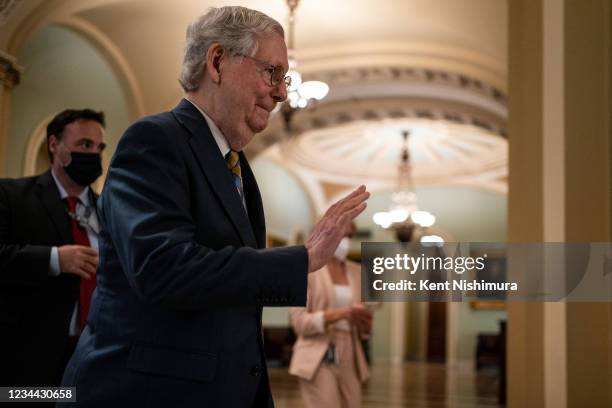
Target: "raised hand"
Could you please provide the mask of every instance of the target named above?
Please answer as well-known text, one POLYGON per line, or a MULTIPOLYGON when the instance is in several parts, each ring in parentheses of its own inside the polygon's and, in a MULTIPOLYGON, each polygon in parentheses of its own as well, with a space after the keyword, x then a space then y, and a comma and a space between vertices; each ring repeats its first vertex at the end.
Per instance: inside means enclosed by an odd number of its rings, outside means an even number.
POLYGON ((370 195, 366 190, 365 186, 362 185, 351 193, 334 204, 330 207, 322 218, 315 226, 305 245, 308 251, 309 261, 309 272, 313 272, 324 266, 332 257, 340 241, 346 234, 349 231, 352 220, 362 212, 366 207, 366 201, 370 195))

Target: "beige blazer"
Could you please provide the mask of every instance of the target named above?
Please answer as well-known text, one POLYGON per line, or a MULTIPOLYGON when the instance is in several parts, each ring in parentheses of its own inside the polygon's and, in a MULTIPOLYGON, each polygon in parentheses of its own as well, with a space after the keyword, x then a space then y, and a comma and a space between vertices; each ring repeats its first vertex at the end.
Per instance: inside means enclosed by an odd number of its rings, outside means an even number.
MULTIPOLYGON (((326 265, 321 269, 308 275, 308 282, 307 303, 306 307, 290 307, 290 322, 298 337, 294 346, 289 371, 292 374, 307 380, 312 379, 331 341, 331 334, 330 327, 325 327, 323 315, 324 311, 335 307, 335 294, 332 280, 328 270, 326 265)), ((359 303, 361 299, 361 269, 358 263, 347 261, 347 276, 349 285, 352 289, 353 303, 359 303)), ((352 328, 352 334, 355 353, 355 364, 358 370, 358 375, 362 382, 368 378, 369 372, 361 342, 356 329, 352 328)))

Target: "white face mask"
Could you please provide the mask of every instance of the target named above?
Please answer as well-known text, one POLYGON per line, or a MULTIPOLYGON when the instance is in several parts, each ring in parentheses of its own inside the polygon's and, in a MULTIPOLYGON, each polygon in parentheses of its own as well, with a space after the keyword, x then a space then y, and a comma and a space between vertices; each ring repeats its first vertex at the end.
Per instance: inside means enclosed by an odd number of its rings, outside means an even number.
POLYGON ((334 257, 340 261, 345 261, 350 248, 350 241, 348 237, 344 237, 340 242, 334 254, 334 257))

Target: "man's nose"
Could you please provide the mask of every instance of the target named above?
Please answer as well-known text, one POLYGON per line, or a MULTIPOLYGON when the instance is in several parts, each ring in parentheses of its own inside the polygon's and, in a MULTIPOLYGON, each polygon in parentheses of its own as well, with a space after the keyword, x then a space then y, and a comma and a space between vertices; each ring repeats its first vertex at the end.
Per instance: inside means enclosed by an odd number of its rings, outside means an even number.
POLYGON ((287 86, 284 81, 281 81, 280 83, 273 87, 273 91, 272 96, 275 102, 284 102, 287 98, 287 86))

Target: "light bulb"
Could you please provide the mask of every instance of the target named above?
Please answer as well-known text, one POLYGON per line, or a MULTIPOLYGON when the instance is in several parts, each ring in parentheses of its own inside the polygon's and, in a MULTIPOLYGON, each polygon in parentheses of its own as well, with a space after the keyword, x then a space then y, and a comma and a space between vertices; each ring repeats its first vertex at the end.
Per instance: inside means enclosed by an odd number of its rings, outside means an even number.
POLYGON ((321 81, 305 81, 307 82, 302 82, 298 89, 298 91, 302 97, 308 100, 313 99, 317 100, 321 100, 328 94, 329 90, 329 86, 325 83, 321 81))

